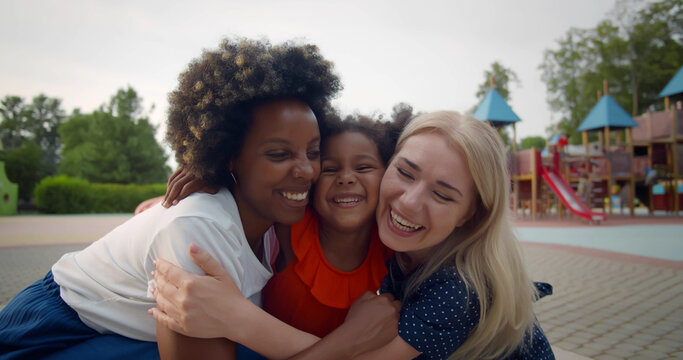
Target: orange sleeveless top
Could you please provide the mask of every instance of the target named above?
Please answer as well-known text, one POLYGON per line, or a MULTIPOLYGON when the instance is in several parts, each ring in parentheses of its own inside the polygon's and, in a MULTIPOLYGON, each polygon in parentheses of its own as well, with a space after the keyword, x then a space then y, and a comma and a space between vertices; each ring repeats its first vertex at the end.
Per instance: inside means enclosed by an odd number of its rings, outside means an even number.
POLYGON ((370 243, 365 260, 357 269, 349 272, 340 271, 328 263, 323 253, 318 236, 318 216, 308 209, 303 219, 291 227, 291 243, 296 259, 280 273, 275 273, 263 290, 263 308, 282 321, 294 327, 317 336, 323 337, 342 324, 352 303, 366 291, 375 292, 380 286, 387 271, 385 264, 392 252, 382 244, 378 237, 376 225, 371 232, 370 243))

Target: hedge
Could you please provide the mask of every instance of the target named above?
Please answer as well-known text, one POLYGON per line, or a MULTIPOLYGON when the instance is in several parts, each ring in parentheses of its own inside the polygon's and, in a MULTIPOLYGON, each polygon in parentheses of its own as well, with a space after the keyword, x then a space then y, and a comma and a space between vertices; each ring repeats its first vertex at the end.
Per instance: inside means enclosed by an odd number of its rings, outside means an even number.
POLYGON ((34 193, 36 205, 39 211, 46 213, 63 214, 86 213, 132 213, 140 202, 155 197, 165 194, 166 184, 148 184, 144 185, 134 184, 120 184, 90 183, 86 180, 61 176, 43 178, 35 188, 34 193))

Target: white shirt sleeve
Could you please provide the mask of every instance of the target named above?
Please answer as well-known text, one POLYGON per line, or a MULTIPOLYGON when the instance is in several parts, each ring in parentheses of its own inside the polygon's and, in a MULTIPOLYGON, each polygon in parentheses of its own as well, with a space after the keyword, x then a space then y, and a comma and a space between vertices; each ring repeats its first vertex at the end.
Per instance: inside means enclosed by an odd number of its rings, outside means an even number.
MULTIPOLYGON (((160 258, 170 262, 193 274, 204 275, 204 271, 193 261, 189 254, 189 244, 194 243, 211 254, 232 277, 238 288, 242 289, 245 272, 244 267, 239 258, 245 250, 251 251, 249 247, 245 249, 246 239, 242 239, 241 229, 233 223, 226 221, 227 224, 219 224, 210 219, 194 217, 180 217, 175 219, 155 234, 150 246, 148 256, 149 262, 160 258)), ((147 289, 149 295, 156 285, 151 279, 147 289)))

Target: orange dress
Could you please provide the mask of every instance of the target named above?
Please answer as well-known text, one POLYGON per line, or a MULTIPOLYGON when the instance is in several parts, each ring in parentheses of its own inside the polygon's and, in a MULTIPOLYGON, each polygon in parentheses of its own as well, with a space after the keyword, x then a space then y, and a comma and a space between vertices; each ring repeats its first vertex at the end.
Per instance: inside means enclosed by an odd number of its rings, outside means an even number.
POLYGON ((349 272, 340 271, 328 263, 323 253, 318 236, 318 216, 308 209, 303 219, 291 227, 291 243, 296 259, 280 273, 275 273, 263 290, 263 308, 282 321, 294 327, 317 336, 323 337, 342 324, 352 303, 366 291, 376 292, 387 272, 385 264, 392 252, 379 241, 376 226, 371 232, 370 245, 365 259, 361 266, 349 272))

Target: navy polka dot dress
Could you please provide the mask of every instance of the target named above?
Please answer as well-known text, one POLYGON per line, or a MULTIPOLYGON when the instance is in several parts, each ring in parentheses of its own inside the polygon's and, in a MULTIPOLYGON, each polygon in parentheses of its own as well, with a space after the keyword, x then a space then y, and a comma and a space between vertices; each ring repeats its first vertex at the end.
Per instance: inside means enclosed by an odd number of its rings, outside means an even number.
MULTIPOLYGON (((472 291, 468 291, 463 281, 454 269, 440 269, 420 285, 416 294, 409 299, 403 300, 398 329, 399 336, 414 348, 422 353, 417 359, 447 359, 467 338, 478 322, 480 309, 477 295, 472 291)), ((550 346, 540 327, 535 326, 533 336, 526 336, 524 345, 507 359, 555 359, 550 346)), ((408 277, 403 274, 393 259, 388 264, 389 272, 380 289, 380 293, 390 292, 398 299, 402 298, 405 283, 408 277)))

